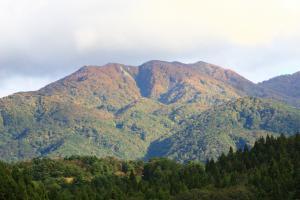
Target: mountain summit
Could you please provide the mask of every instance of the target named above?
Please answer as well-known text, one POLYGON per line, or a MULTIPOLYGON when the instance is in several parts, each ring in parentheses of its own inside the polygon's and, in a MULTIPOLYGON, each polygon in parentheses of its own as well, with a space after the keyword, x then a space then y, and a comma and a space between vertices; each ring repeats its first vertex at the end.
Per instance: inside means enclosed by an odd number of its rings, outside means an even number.
MULTIPOLYGON (((268 134, 277 135, 281 133, 288 134, 299 132, 299 110, 291 107, 299 105, 299 96, 286 92, 285 86, 280 85, 273 87, 266 83, 255 84, 234 72, 214 65, 203 62, 188 64, 178 62, 150 61, 138 66, 131 66, 114 63, 110 63, 103 66, 85 66, 69 76, 48 85, 38 91, 19 93, 0 99, 0 154, 2 159, 11 161, 42 156, 60 157, 74 155, 114 156, 126 159, 149 158, 155 156, 168 156, 183 161, 196 159, 201 160, 211 157, 215 157, 228 150, 230 146, 240 148, 241 144, 253 144, 258 137, 268 134), (267 115, 279 128, 269 130, 264 120, 267 115), (274 99, 269 103, 258 100, 251 100, 252 97, 274 99), (293 124, 286 133, 282 127, 287 127, 287 124, 293 124), (198 148, 188 148, 189 144, 198 148), (283 105, 288 102, 291 106, 283 105), (215 116, 220 117, 218 121, 215 116)), ((296 89, 297 75, 289 83, 296 89)), ((285 79, 277 79, 271 82, 284 82, 285 79)))
POLYGON ((259 86, 270 89, 284 95, 285 97, 290 99, 290 101, 297 105, 300 105, 300 100, 299 102, 300 94, 300 72, 296 72, 296 73, 289 75, 284 75, 273 78, 267 81, 265 81, 259 84, 259 86))

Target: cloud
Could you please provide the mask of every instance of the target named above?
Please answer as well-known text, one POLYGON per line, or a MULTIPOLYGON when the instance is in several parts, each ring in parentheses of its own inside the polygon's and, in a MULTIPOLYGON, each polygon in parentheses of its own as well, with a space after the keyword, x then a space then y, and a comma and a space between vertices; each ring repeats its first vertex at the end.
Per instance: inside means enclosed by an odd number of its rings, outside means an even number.
POLYGON ((46 83, 40 80, 53 80, 58 77, 65 76, 85 64, 104 64, 108 62, 118 62, 136 65, 151 59, 172 60, 191 62, 202 60, 231 68, 254 81, 260 81, 275 75, 283 73, 289 73, 300 70, 299 46, 300 40, 300 25, 297 21, 300 17, 300 2, 296 0, 254 0, 250 1, 238 0, 221 1, 217 0, 112 0, 108 1, 100 0, 2 0, 0 4, 0 24, 1 28, 0 37, 0 89, 4 95, 21 90, 29 90, 33 87, 22 84, 22 80, 35 80, 38 86, 46 83), (9 82, 16 81, 15 87, 4 87, 4 80, 9 82), (13 78, 19 77, 17 81, 13 78))

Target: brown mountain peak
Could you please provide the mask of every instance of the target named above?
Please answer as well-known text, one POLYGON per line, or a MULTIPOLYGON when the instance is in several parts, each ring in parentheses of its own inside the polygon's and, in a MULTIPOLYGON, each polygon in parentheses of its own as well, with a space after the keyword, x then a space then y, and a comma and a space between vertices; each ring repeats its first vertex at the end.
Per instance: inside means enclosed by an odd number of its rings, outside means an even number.
POLYGON ((298 99, 300 96, 300 71, 295 73, 287 75, 283 75, 270 79, 259 84, 261 86, 272 90, 280 94, 293 98, 292 101, 294 101, 298 102, 299 105, 300 103, 298 99))

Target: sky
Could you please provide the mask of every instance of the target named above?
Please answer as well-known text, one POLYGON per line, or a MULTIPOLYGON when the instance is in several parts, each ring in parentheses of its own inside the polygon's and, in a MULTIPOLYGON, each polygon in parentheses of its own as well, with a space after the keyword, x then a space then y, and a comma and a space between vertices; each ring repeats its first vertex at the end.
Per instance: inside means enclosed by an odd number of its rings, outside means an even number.
POLYGON ((219 65, 236 71, 253 82, 259 82, 281 74, 289 74, 300 70, 300 0, 166 0, 42 0, 0 0, 0 97, 20 91, 36 90, 51 82, 70 74, 84 65, 103 65, 110 62, 114 62, 133 65, 139 65, 150 60, 178 61, 188 63, 203 61, 219 65))

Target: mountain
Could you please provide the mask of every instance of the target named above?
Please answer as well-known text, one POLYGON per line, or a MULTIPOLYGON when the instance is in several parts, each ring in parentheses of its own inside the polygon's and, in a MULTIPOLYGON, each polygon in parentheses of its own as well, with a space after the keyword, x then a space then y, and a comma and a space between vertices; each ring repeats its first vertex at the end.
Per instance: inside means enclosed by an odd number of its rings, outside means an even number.
POLYGON ((300 110, 294 108, 281 103, 250 97, 246 97, 222 104, 221 106, 215 106, 197 115, 193 115, 182 123, 179 131, 169 137, 158 140, 150 145, 147 157, 169 157, 181 162, 193 160, 199 160, 204 161, 208 158, 213 158, 217 159, 222 153, 227 151, 231 146, 234 150, 243 149, 245 145, 253 145, 256 140, 261 137, 265 137, 268 135, 278 136, 281 134, 288 135, 292 135, 296 133, 300 133, 300 110))
POLYGON ((261 83, 259 83, 259 86, 266 88, 267 88, 280 94, 284 96, 290 103, 295 105, 299 107, 300 103, 300 72, 296 72, 296 73, 289 75, 284 75, 273 78, 267 81, 265 81, 261 83))
POLYGON ((181 103, 187 103, 198 102, 204 99, 203 104, 213 104, 218 101, 228 100, 233 97, 239 97, 238 93, 233 87, 213 78, 202 70, 202 68, 207 67, 205 63, 199 64, 197 63, 192 65, 175 62, 150 61, 144 64, 139 67, 139 72, 136 78, 142 95, 149 98, 155 99, 164 104, 181 103))
MULTIPOLYGON (((3 160, 12 161, 43 156, 58 157, 76 155, 114 156, 119 158, 130 159, 147 158, 158 153, 152 153, 153 146, 163 140, 187 133, 181 128, 193 116, 197 116, 223 106, 242 98, 252 96, 276 99, 284 102, 283 95, 277 91, 253 83, 234 72, 214 65, 202 62, 191 64, 186 64, 178 62, 166 62, 153 60, 138 66, 134 66, 112 63, 102 66, 85 66, 69 76, 48 85, 38 91, 19 93, 0 99, 0 155, 3 160)), ((259 134, 250 136, 245 132, 238 133, 236 127, 231 127, 221 136, 215 135, 211 132, 205 131, 209 135, 219 140, 230 135, 232 130, 248 144, 252 144, 255 139, 267 133, 278 135, 278 131, 257 128, 259 134)), ((196 159, 202 160, 208 157, 216 157, 230 145, 239 146, 233 142, 226 142, 226 145, 215 146, 216 150, 211 153, 204 154, 194 153, 201 156, 196 159)), ((157 154, 161 155, 167 150, 169 157, 176 157, 173 148, 180 152, 182 148, 180 141, 172 143, 171 149, 167 143, 164 151, 157 154)), ((288 106, 283 106, 279 108, 285 110, 286 116, 293 115, 299 111, 288 106)), ((203 127, 208 124, 215 130, 215 124, 212 117, 201 123, 203 127)), ((289 118, 282 117, 280 123, 289 124, 289 118)), ((290 134, 298 132, 297 127, 293 127, 290 134)), ((195 140, 198 140, 197 132, 195 128, 195 140)), ((219 125, 226 125, 226 120, 219 125)), ((256 110, 255 103, 254 107, 248 109, 256 110)))

